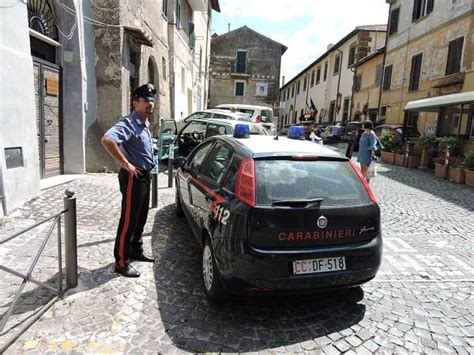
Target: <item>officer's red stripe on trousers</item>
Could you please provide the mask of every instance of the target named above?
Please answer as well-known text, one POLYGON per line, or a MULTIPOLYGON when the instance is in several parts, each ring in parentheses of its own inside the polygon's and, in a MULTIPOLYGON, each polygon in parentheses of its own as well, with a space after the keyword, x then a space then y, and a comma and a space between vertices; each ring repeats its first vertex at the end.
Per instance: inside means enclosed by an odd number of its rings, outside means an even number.
POLYGON ((125 237, 129 227, 130 221, 131 208, 132 198, 133 180, 133 175, 129 172, 126 196, 125 218, 124 223, 120 237, 119 252, 119 267, 124 267, 125 265, 124 247, 125 243, 125 237))

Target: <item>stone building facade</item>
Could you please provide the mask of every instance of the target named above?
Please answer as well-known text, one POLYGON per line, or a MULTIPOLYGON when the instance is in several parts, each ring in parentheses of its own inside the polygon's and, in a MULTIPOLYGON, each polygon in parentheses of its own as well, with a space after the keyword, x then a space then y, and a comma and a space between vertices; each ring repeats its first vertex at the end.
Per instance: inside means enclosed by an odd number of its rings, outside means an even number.
POLYGON ((351 118, 352 120, 361 121, 368 119, 375 123, 379 123, 385 119, 385 111, 379 116, 379 105, 381 97, 381 86, 383 67, 384 51, 384 47, 360 60, 354 64, 355 71, 354 73, 353 96, 352 100, 353 104, 353 108, 351 118))
POLYGON ((391 123, 407 124, 417 126, 421 133, 428 132, 435 133, 439 136, 458 134, 467 138, 474 138, 474 130, 472 121, 474 97, 473 44, 474 27, 473 16, 474 4, 472 0, 443 1, 439 0, 420 1, 404 0, 386 0, 390 5, 390 13, 382 93, 381 110, 387 112, 386 122, 391 123), (471 104, 440 107, 426 107, 411 111, 405 110, 408 103, 423 99, 427 104, 434 98, 461 93, 472 93, 471 104))
POLYGON ((354 75, 353 66, 356 61, 377 51, 385 45, 386 25, 371 25, 357 27, 334 45, 330 43, 326 52, 284 85, 280 90, 280 108, 279 127, 299 122, 299 118, 303 116, 308 110, 312 99, 317 112, 315 118, 317 122, 326 124, 338 122, 345 123, 349 120, 353 108, 352 97, 352 91, 354 75))
POLYGON ((120 117, 129 113, 131 108, 131 91, 146 82, 152 82, 157 87, 156 110, 153 120, 153 128, 156 135, 160 117, 173 117, 179 111, 188 112, 204 106, 207 98, 211 16, 212 10, 220 11, 218 0, 96 0, 92 2, 75 0, 53 1, 29 1, 17 2, 0 10, 0 55, 10 60, 2 60, 2 80, 1 95, 10 99, 0 101, 1 125, 10 129, 0 129, 0 183, 1 211, 6 214, 27 200, 39 194, 42 179, 57 175, 101 171, 118 168, 100 145, 100 137, 120 117), (180 78, 186 78, 178 93, 175 82, 183 82, 180 78))
POLYGON ((279 92, 279 82, 281 63, 281 58, 287 47, 245 26, 221 35, 213 35, 211 43, 210 73, 209 108, 221 104, 243 104, 260 105, 273 107, 278 100, 279 92))

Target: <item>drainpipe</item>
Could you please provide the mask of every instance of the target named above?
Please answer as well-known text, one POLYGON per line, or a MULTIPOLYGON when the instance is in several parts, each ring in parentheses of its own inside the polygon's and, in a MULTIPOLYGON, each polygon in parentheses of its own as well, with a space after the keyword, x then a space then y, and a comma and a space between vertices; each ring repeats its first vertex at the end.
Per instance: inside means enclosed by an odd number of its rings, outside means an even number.
MULTIPOLYGON (((343 54, 343 53, 340 49, 336 48, 335 50, 339 52, 341 55, 340 59, 339 60, 339 70, 338 81, 336 97, 335 106, 333 117, 333 125, 335 125, 337 113, 337 101, 339 97, 340 82, 342 70, 343 54)), ((342 106, 342 96, 341 99, 341 103, 340 103, 342 106)))
POLYGON ((206 41, 205 60, 206 64, 205 69, 204 78, 207 89, 204 96, 203 107, 205 109, 207 109, 208 105, 208 98, 210 90, 210 81, 208 78, 208 69, 210 65, 210 57, 208 60, 208 49, 209 43, 208 43, 210 35, 210 18, 211 18, 209 14, 212 10, 213 9, 208 7, 210 7, 210 3, 208 4, 207 23, 206 41))
MULTIPOLYGON (((382 72, 379 91, 378 104, 378 121, 380 121, 381 117, 381 99, 383 87, 384 78, 385 70, 385 66, 387 50, 388 34, 388 32, 389 28, 387 27, 385 42, 384 48, 384 52, 382 66, 382 72)), ((389 7, 388 26, 390 25, 390 17, 392 5, 390 2, 389 7)))

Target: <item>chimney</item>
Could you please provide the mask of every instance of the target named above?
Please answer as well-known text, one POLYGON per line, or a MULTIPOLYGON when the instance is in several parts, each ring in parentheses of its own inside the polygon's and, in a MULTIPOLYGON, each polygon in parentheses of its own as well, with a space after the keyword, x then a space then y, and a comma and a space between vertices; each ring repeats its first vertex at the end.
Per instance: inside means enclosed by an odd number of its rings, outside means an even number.
POLYGON ((282 79, 282 86, 286 85, 285 84, 285 77, 283 74, 282 79))
POLYGON ((230 32, 230 29, 231 23, 228 23, 228 32, 230 32))
POLYGON ((329 43, 327 46, 327 50, 329 50, 335 45, 333 43, 329 43))

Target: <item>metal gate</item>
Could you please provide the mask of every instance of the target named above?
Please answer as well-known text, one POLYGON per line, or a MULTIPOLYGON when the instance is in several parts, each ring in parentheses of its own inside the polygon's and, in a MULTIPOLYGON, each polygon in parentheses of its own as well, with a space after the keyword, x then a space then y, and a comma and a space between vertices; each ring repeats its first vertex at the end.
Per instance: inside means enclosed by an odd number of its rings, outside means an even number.
POLYGON ((62 109, 61 104, 62 100, 61 87, 61 67, 34 57, 34 76, 37 130, 38 134, 39 159, 40 173, 41 178, 44 178, 61 174, 63 165, 62 142, 62 109))

